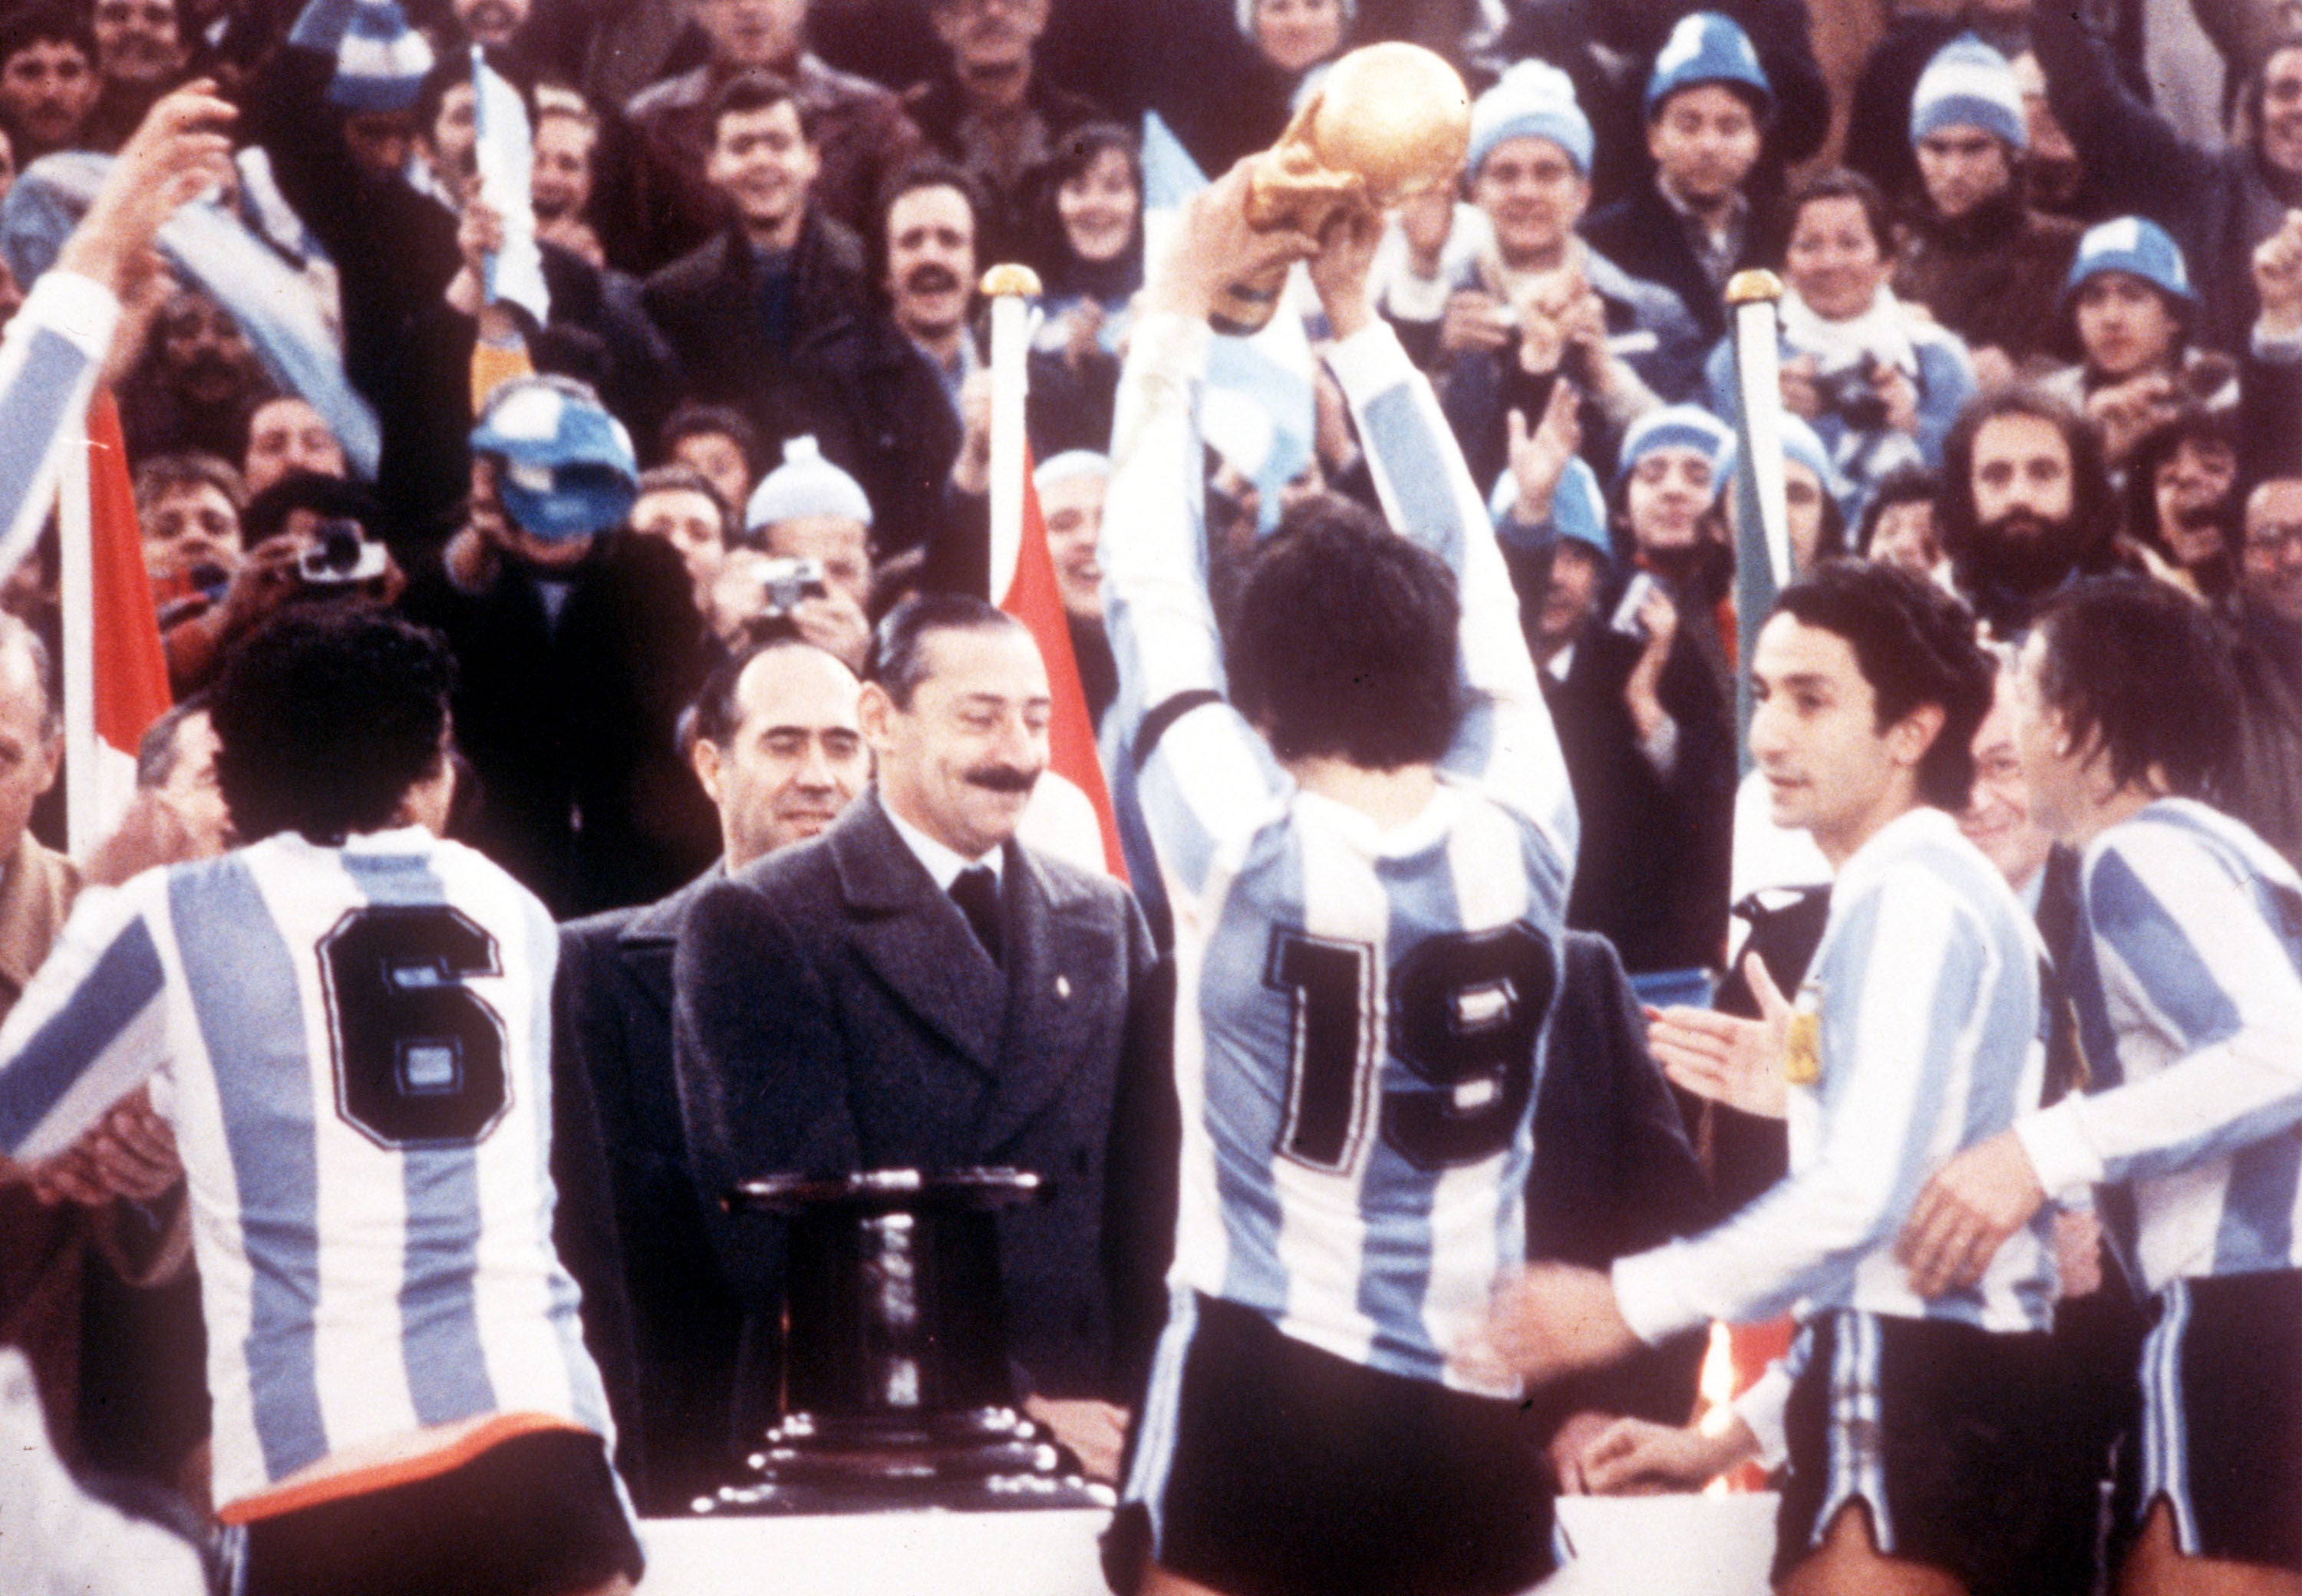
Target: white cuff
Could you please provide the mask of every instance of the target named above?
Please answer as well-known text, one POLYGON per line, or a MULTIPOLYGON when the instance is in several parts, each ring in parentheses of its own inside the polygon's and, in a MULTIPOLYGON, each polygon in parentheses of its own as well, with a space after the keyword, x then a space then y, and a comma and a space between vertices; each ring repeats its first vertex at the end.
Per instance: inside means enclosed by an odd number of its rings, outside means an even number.
POLYGON ((2262 330, 2262 323, 2257 319, 2249 335, 2249 350, 2255 357, 2269 364, 2283 365, 2302 363, 2302 331, 2277 336, 2265 335, 2262 330))
POLYGON ((1390 324, 1377 316, 1360 331, 1327 349, 1325 358, 1340 386, 1355 411, 1365 401, 1417 374, 1390 324))
POLYGON ((1757 1461, 1769 1473, 1786 1461, 1787 1449, 1785 1413, 1794 1381, 1779 1359, 1770 1364, 1756 1382, 1732 1403, 1732 1412, 1752 1432, 1758 1443, 1757 1461))
POLYGON ((1703 1323, 1708 1316, 1690 1310, 1676 1289, 1673 1255, 1678 1245, 1674 1243, 1647 1252, 1617 1259, 1609 1270, 1619 1311, 1626 1323, 1643 1343, 1652 1347, 1674 1334, 1703 1323))
POLYGON ((1212 335, 1206 322, 1164 311, 1141 317, 1135 323, 1130 336, 1129 365, 1182 384, 1198 381, 1205 373, 1212 335))
POLYGON ((2049 1108, 2018 1119, 2012 1127, 2041 1186, 2050 1197, 2100 1182, 2104 1176, 2104 1162, 2089 1143, 2077 1113, 2083 1098, 2069 1097, 2049 1108))
POLYGON ((112 291, 94 280, 72 272, 51 269, 38 278, 16 315, 27 326, 41 326, 59 334, 98 364, 107 357, 122 313, 120 302, 112 291))

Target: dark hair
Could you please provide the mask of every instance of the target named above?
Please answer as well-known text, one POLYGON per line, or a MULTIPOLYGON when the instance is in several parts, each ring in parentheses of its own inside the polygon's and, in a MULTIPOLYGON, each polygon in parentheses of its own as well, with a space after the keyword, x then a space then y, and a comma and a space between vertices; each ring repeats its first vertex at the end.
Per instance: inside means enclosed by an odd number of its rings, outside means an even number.
POLYGON ((1028 632, 1021 622, 979 598, 962 593, 930 592, 907 598, 879 621, 865 678, 880 685, 899 710, 909 710, 914 692, 930 675, 924 651, 925 640, 935 632, 950 630, 987 631, 1013 630, 1028 632))
POLYGON ((769 111, 782 104, 792 104, 804 139, 811 145, 817 141, 817 116, 789 79, 766 69, 753 68, 738 72, 714 93, 708 103, 705 128, 708 146, 717 146, 721 121, 727 116, 769 111))
POLYGON ((910 161, 889 175, 881 184, 875 197, 874 223, 870 236, 865 242, 871 282, 883 291, 890 254, 889 223, 895 204, 909 194, 932 189, 948 188, 959 193, 967 204, 979 246, 987 202, 980 183, 964 169, 939 156, 928 155, 910 161))
MULTIPOLYGON (((2185 442, 2218 443, 2230 451, 2234 466, 2241 459, 2235 416, 2190 400, 2146 433, 2133 447, 2126 466, 2124 523, 2128 534, 2171 560, 2175 559, 2158 518, 2155 477, 2159 469, 2175 458, 2185 442)), ((2226 521, 2222 530, 2231 551, 2235 555, 2240 529, 2226 521)), ((2242 504, 2235 475, 2230 498, 2233 506, 2242 504)))
POLYGON ((408 788, 438 769, 455 679, 454 659, 440 635, 374 609, 332 609, 287 612, 242 643, 228 661, 213 691, 212 720, 220 742, 216 772, 238 835, 251 843, 290 829, 321 845, 339 845, 347 836, 388 827, 408 788))
POLYGON ((1115 122, 1089 122, 1068 132, 1036 175, 1029 221, 1028 256, 1047 279, 1052 291, 1074 286, 1066 281, 1086 265, 1074 256, 1059 210, 1061 188, 1085 173, 1103 155, 1115 150, 1125 158, 1133 175, 1138 201, 1134 225, 1127 248, 1114 265, 1138 282, 1142 270, 1145 178, 1138 140, 1131 130, 1115 122))
POLYGON ((836 660, 837 657, 794 634, 771 637, 749 643, 712 668, 682 718, 685 744, 690 749, 695 742, 707 742, 724 748, 735 736, 744 719, 738 696, 743 676, 754 661, 773 651, 802 648, 836 660))
POLYGON ((280 533, 294 511, 306 510, 327 519, 346 519, 357 522, 372 540, 381 541, 382 509, 374 493, 358 483, 317 473, 298 470, 279 480, 249 500, 241 518, 242 543, 251 549, 280 533))
POLYGON ((1882 258, 1892 258, 1895 249, 1890 211, 1881 191, 1867 176, 1844 168, 1826 168, 1802 178, 1791 187, 1784 210, 1780 237, 1785 248, 1803 209, 1811 204, 1830 199, 1851 198, 1860 203, 1882 258))
POLYGON ((1873 486, 1859 520, 1855 538, 1855 552, 1868 559, 1879 524, 1887 510, 1907 504, 1924 503, 1932 506, 1939 501, 1942 487, 1940 476, 1922 466, 1911 465, 1895 468, 1873 486))
POLYGON ((132 491, 139 518, 147 516, 150 508, 163 496, 189 487, 213 486, 228 500, 237 518, 242 517, 249 500, 240 471, 221 457, 195 449, 148 457, 137 467, 132 491))
POLYGON ((674 491, 696 493, 707 499, 719 517, 721 542, 732 546, 741 535, 735 509, 727 503, 717 488, 701 472, 683 464, 671 464, 653 467, 639 475, 634 505, 650 495, 674 491))
POLYGON ((2241 90, 2253 147, 2259 151, 2264 113, 2269 67, 2280 55, 2302 49, 2302 29, 2290 23, 2281 23, 2256 55, 2241 90))
POLYGON ((62 727, 63 704, 54 657, 38 628, 13 613, 0 612, 0 656, 12 648, 21 646, 29 657, 42 699, 42 733, 52 735, 62 727))
POLYGON ((2164 584, 2123 574, 2082 580, 2047 601, 2036 619, 2045 646, 2038 686, 2044 705, 2058 716, 2075 747, 2099 746, 2113 782, 2121 787, 2142 785, 2155 768, 2176 795, 2214 800, 2231 779, 2241 746, 2239 688, 2228 640, 2205 608, 2164 584))
POLYGON ((1941 491, 1936 500, 1944 548, 1954 561, 1960 560, 1972 542, 1978 522, 1972 480, 1974 449, 1979 433, 1989 422, 2010 416, 2029 416, 2051 423, 2063 437, 2071 459, 2072 477, 2072 523, 2086 538, 2082 546, 2090 555, 2107 551, 2114 526, 2115 507, 2100 439, 2095 429, 2062 402, 2034 388, 2017 386, 1987 392, 1968 402, 1955 419, 1944 441, 1941 491))
POLYGON ((62 43, 81 51, 92 73, 97 70, 97 52, 91 24, 81 8, 57 4, 36 4, 14 12, 0 21, 0 70, 16 55, 38 43, 62 43))
MULTIPOLYGON (((470 87, 474 79, 469 51, 452 50, 442 53, 420 80, 410 109, 416 132, 427 145, 433 142, 437 120, 448 92, 458 85, 470 87)), ((525 63, 503 50, 487 46, 483 53, 487 65, 517 92, 532 130, 537 120, 534 74, 525 63)))
POLYGON ((1298 504, 1250 559, 1223 643, 1231 700, 1264 733, 1279 759, 1333 755, 1363 769, 1385 770, 1438 760, 1453 742, 1465 709, 1458 667, 1459 603, 1454 575, 1436 555, 1393 533, 1371 511, 1335 494, 1322 494, 1298 504))
POLYGON ((668 460, 681 442, 693 436, 714 434, 730 438, 744 458, 748 475, 757 475, 762 451, 757 430, 741 412, 730 407, 685 401, 676 406, 660 426, 658 440, 660 455, 668 460))
POLYGON ((139 739, 136 754, 135 785, 140 791, 163 787, 172 777, 181 757, 176 736, 184 723, 196 715, 208 711, 209 695, 203 690, 178 702, 148 726, 139 739))
POLYGON ((1977 641, 1975 620, 1962 604, 1934 584, 1899 568, 1858 560, 1827 561, 1780 593, 1774 611, 1845 639, 1874 694, 1877 727, 1882 734, 1923 705, 1939 706, 1944 721, 1915 769, 1918 795, 1925 802, 1956 812, 1969 805, 1974 777, 1973 739, 1994 701, 1996 665, 1977 641))

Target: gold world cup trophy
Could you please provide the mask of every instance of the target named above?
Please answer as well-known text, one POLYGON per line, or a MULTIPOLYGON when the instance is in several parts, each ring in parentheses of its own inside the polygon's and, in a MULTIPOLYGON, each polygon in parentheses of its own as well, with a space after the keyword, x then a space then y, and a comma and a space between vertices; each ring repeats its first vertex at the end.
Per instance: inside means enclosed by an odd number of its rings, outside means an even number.
MULTIPOLYGON (((1338 214, 1362 208, 1380 213, 1453 181, 1464 163, 1468 145, 1470 100, 1460 77, 1441 57, 1418 46, 1388 41, 1355 50, 1337 60, 1277 144, 1259 157, 1245 197, 1245 219, 1260 231, 1292 228, 1318 236, 1338 214)), ((1218 331, 1242 335, 1262 329, 1273 315, 1288 273, 1284 265, 1226 289, 1211 318, 1218 331)))

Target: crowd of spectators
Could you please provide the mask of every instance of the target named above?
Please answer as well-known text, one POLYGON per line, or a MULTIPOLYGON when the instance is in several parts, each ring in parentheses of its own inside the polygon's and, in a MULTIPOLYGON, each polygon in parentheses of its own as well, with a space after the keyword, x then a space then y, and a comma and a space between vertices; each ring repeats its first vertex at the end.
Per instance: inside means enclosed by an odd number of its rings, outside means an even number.
MULTIPOLYGON (((744 1312, 714 1273, 669 1071, 676 894, 812 835, 868 784, 853 702, 878 622, 910 594, 987 588, 989 404, 980 270, 1019 259, 1043 282, 1027 421, 1058 584, 1092 713, 1113 701, 1096 550, 1118 375, 1146 258, 1147 113, 1210 174, 1277 139, 1329 61, 1358 43, 1409 38, 1449 56, 1474 96, 1461 181, 1390 218, 1375 301, 1438 392, 1497 524, 1583 819, 1569 923, 1610 940, 1636 988, 1659 1003, 1710 992, 1736 917, 1759 922, 1828 872, 1738 797, 1733 482, 1738 399, 1723 290, 1747 266, 1781 273, 1781 407, 1795 563, 1849 555, 1904 567, 1955 592, 2004 643, 2074 576, 2126 569, 2177 587, 2224 622, 2247 698, 2247 765, 2230 807, 2302 861, 2302 39, 2266 2, 1867 0, 1868 58, 1800 0, 716 0, 617 6, 531 0, 22 0, 0 22, 0 314, 47 263, 85 152, 114 152, 164 90, 205 77, 237 106, 237 188, 206 205, 264 264, 260 292, 189 241, 139 286, 111 368, 177 716, 155 731, 145 785, 198 785, 214 745, 196 707, 242 639, 296 605, 386 604, 444 635, 457 658, 458 836, 485 851, 569 922, 561 1021, 612 1003, 628 1010, 626 1057, 589 1058, 617 1239, 585 1289, 629 1297, 619 1415, 648 1506, 675 1505, 720 1464, 744 1312), (537 468, 493 377, 508 371, 606 425, 590 444, 558 433, 545 473, 596 468, 609 508, 578 529, 540 529, 520 506, 537 468), (504 217, 483 197, 474 52, 519 97, 532 130, 532 220, 504 217), (2154 106, 2145 52, 2172 27, 2205 29, 2228 88, 2154 106), (485 291, 508 238, 534 239, 542 315, 485 291)), ((178 1478, 197 1435, 192 1302, 137 1296, 161 1245, 105 1211, 69 1224, 0 1185, 0 1338, 30 1345, 66 1455, 178 1478), (132 1400, 106 1370, 158 1370, 132 1400)), ((0 693, 0 979, 18 988, 38 956, 13 941, 38 895, 48 937, 70 891, 36 752, 56 707, 31 665, 57 628, 53 545, 6 589, 0 693)), ((1320 376, 1313 460, 1287 489, 1375 498, 1340 398, 1320 376)), ((1211 565, 1256 525, 1248 474, 1210 457, 1211 565)), ((1728 1156, 1735 1128, 1691 1100, 1706 1156, 1728 1156)))

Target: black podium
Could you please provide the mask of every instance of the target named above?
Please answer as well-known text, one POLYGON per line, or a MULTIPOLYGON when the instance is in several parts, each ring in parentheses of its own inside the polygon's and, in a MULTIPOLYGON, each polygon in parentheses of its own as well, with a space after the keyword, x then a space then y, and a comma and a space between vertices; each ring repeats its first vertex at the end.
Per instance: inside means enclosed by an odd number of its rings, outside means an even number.
POLYGON ((1088 1482, 1072 1455, 1020 1412, 1005 1348, 996 1213, 1040 1199, 1040 1177, 1004 1168, 926 1174, 908 1170, 870 1172, 829 1180, 780 1175, 745 1183, 728 1197, 730 1206, 775 1213, 787 1222, 782 1385, 773 1408, 779 1415, 736 1481, 697 1505, 699 1513, 783 1514, 1110 1507, 1110 1490, 1088 1482))

